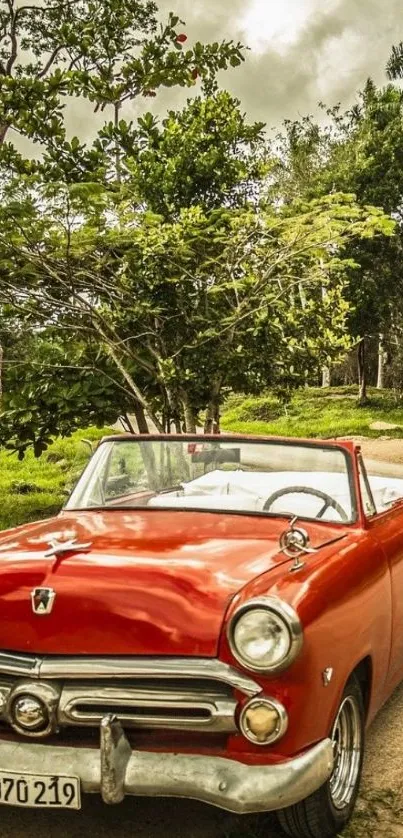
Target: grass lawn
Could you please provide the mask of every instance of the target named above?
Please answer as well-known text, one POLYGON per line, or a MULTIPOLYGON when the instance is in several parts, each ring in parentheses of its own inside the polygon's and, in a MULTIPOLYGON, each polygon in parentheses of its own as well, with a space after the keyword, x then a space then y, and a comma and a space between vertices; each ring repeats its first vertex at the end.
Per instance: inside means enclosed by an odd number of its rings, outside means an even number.
POLYGON ((312 388, 297 391, 290 404, 285 407, 270 393, 259 397, 231 396, 224 407, 222 419, 222 430, 250 434, 261 434, 311 438, 316 437, 329 438, 347 436, 362 436, 373 437, 388 436, 403 437, 403 400, 397 399, 391 391, 370 389, 368 404, 364 407, 359 406, 357 400, 357 388, 344 387, 325 390, 312 388), (377 422, 383 422, 400 426, 393 430, 371 429, 371 425, 377 422))
POLYGON ((91 454, 89 446, 81 441, 84 438, 94 443, 109 431, 89 427, 83 431, 76 432, 69 438, 56 440, 52 446, 37 460, 30 451, 21 462, 15 454, 4 451, 0 451, 0 530, 15 526, 27 522, 51 516, 59 512, 66 499, 65 489, 73 486, 91 454))

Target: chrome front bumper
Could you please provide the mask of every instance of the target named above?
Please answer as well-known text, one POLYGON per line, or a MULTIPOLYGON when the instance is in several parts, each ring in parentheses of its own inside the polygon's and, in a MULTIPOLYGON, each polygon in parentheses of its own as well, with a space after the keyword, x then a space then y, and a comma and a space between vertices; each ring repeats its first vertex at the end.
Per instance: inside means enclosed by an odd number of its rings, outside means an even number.
POLYGON ((242 814, 275 810, 292 805, 313 793, 329 778, 333 767, 333 751, 330 739, 324 740, 299 757, 280 764, 267 766, 248 766, 233 760, 215 757, 133 751, 117 718, 108 715, 101 722, 100 749, 46 745, 29 742, 17 743, 0 739, 0 768, 7 771, 57 775, 74 775, 80 778, 82 790, 89 793, 100 792, 104 801, 110 804, 120 803, 126 795, 178 797, 196 799, 232 812, 242 814))

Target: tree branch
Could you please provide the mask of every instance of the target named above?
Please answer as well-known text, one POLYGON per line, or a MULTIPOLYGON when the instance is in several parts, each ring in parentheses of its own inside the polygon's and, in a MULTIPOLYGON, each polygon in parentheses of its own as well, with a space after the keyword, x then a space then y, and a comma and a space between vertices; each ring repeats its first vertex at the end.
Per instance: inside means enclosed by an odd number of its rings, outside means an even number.
POLYGON ((37 79, 42 79, 47 73, 54 63, 59 53, 63 50, 63 46, 59 45, 54 49, 44 67, 37 75, 37 79))
POLYGON ((17 27, 17 15, 14 9, 14 0, 6 0, 6 3, 9 9, 10 15, 10 28, 11 50, 10 56, 7 62, 6 67, 6 75, 10 75, 18 54, 17 27))

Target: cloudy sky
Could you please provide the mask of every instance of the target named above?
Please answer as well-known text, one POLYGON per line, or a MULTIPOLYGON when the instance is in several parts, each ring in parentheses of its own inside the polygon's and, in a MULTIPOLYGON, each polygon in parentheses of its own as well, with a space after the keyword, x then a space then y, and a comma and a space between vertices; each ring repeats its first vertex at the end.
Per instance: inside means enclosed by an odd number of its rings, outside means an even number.
MULTIPOLYGON (((239 39, 252 48, 245 65, 226 74, 222 81, 231 91, 239 96, 250 117, 265 121, 270 126, 277 126, 282 120, 315 111, 320 100, 332 105, 339 101, 348 106, 354 99, 356 92, 370 74, 378 84, 385 81, 384 69, 392 44, 403 40, 403 5, 401 0, 160 0, 159 5, 163 11, 175 10, 187 23, 189 39, 214 40, 225 38, 239 39)), ((156 108, 163 106, 161 101, 155 104, 156 108)))
MULTIPOLYGON (((297 118, 308 113, 317 114, 319 100, 331 106, 340 102, 346 107, 354 102, 357 93, 370 75, 379 84, 386 83, 385 67, 392 45, 403 39, 403 0, 156 0, 164 19, 170 10, 176 12, 185 21, 189 42, 228 39, 239 40, 250 47, 245 64, 222 75, 220 83, 240 98, 249 118, 264 121, 269 130, 278 128, 284 118, 297 118)), ((142 111, 149 110, 162 115, 168 108, 182 107, 190 91, 162 90, 155 99, 142 100, 129 108, 124 117, 136 117, 142 111)), ((75 100, 68 109, 68 125, 71 134, 76 133, 89 139, 94 136, 103 119, 89 115, 87 102, 75 100)))

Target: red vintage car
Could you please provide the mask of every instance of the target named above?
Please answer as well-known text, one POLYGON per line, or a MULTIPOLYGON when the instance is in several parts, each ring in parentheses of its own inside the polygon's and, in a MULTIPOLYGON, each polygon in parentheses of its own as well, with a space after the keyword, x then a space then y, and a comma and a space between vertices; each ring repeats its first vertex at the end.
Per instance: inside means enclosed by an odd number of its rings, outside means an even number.
POLYGON ((237 813, 277 811, 283 830, 295 838, 332 838, 350 819, 360 785, 365 729, 403 675, 403 482, 379 466, 367 474, 359 449, 351 443, 237 437, 164 436, 150 437, 120 435, 101 442, 60 516, 0 534, 0 803, 23 806, 80 808, 80 792, 100 792, 106 803, 118 803, 127 795, 191 797, 237 813))

